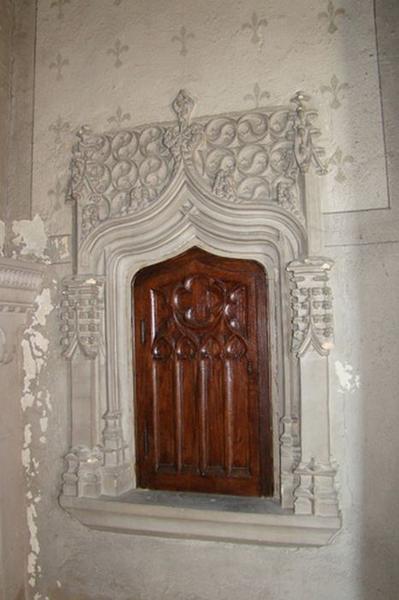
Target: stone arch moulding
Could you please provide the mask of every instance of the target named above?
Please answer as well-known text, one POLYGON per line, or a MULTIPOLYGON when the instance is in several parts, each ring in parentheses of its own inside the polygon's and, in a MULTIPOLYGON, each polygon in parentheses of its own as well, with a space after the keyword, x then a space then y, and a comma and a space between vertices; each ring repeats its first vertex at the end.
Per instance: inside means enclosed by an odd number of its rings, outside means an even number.
POLYGON ((298 91, 289 106, 192 119, 194 100, 182 89, 172 104, 177 121, 97 134, 83 126, 73 151, 70 197, 75 215, 75 274, 64 281, 61 317, 63 355, 71 363, 71 448, 67 457, 60 504, 84 523, 97 529, 179 537, 259 543, 322 545, 331 541, 341 524, 335 484, 336 470, 330 451, 328 381, 328 356, 332 343, 332 297, 328 278, 333 262, 321 256, 320 177, 324 171, 316 144, 315 111, 307 107, 308 97, 298 91), (275 478, 276 498, 258 500, 222 508, 202 502, 188 506, 149 501, 145 490, 135 490, 133 406, 134 378, 131 367, 134 350, 131 332, 130 282, 139 269, 179 254, 194 245, 221 256, 256 259, 264 266, 268 279, 275 478))

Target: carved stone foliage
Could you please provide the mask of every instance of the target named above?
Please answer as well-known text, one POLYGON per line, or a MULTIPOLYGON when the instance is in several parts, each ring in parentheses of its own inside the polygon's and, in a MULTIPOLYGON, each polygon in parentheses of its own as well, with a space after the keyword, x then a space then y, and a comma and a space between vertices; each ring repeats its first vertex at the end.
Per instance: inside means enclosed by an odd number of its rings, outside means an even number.
POLYGON ((292 350, 299 356, 305 353, 310 345, 321 355, 328 355, 333 343, 332 293, 329 284, 329 272, 333 264, 331 260, 318 257, 294 261, 289 264, 287 269, 291 274, 291 294, 293 335, 292 336, 292 350))
POLYGON ((319 131, 312 125, 317 111, 307 109, 305 103, 309 98, 299 91, 292 100, 295 108, 259 109, 245 113, 221 115, 208 119, 202 118, 193 120, 191 116, 195 101, 182 89, 171 105, 178 119, 176 124, 165 125, 157 124, 99 134, 94 133, 87 127, 82 127, 78 134, 79 140, 73 149, 71 168, 70 198, 76 201, 80 241, 104 221, 142 210, 156 201, 170 184, 180 165, 207 192, 222 200, 238 203, 252 202, 273 203, 292 213, 300 220, 304 221, 299 173, 306 173, 312 161, 319 170, 323 170, 319 157, 320 151, 312 141, 319 131))
POLYGON ((64 287, 62 292, 61 311, 61 326, 62 336, 61 343, 63 347, 63 355, 67 358, 71 358, 78 347, 86 357, 91 359, 96 357, 100 348, 103 311, 104 307, 103 300, 103 280, 98 278, 75 277, 64 281, 64 287))

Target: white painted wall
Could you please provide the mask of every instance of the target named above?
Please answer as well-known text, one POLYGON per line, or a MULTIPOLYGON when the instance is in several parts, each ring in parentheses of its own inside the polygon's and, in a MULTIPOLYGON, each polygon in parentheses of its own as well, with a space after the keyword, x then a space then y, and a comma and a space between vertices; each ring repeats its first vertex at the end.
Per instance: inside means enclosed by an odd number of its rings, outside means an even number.
MULTIPOLYGON (((35 123, 32 208, 44 219, 53 266, 49 269, 48 284, 54 304, 58 302, 59 280, 71 271, 66 250, 71 229, 70 208, 63 203, 70 149, 76 129, 86 122, 99 131, 110 127, 170 119, 170 103, 179 88, 184 87, 198 98, 197 115, 252 108, 258 99, 263 104, 285 103, 298 88, 313 94, 330 168, 322 200, 325 211, 326 254, 337 261, 334 275, 336 339, 331 376, 334 456, 341 465, 341 499, 345 528, 330 547, 319 549, 286 549, 165 540, 91 532, 72 520, 57 505, 63 454, 68 447, 68 391, 66 387, 66 366, 59 357, 57 311, 46 316, 46 323, 36 323, 36 330, 48 339, 33 405, 24 414, 33 436, 28 446, 38 465, 36 476, 26 482, 36 500, 34 520, 38 543, 30 552, 34 567, 30 574, 33 599, 65 600, 241 600, 244 596, 256 600, 394 600, 398 597, 399 515, 396 509, 398 488, 399 420, 397 393, 399 351, 396 336, 399 261, 397 221, 399 196, 398 153, 391 127, 386 129, 390 172, 386 172, 373 2, 369 0, 334 0, 331 4, 335 19, 329 22, 327 0, 135 0, 39 0, 36 58, 35 123), (47 405, 47 428, 43 432, 43 408, 47 405), (386 175, 390 175, 390 198, 386 175)), ((397 35, 398 6, 391 1, 379 3, 380 46, 386 123, 394 123, 397 98, 390 59, 397 35)))

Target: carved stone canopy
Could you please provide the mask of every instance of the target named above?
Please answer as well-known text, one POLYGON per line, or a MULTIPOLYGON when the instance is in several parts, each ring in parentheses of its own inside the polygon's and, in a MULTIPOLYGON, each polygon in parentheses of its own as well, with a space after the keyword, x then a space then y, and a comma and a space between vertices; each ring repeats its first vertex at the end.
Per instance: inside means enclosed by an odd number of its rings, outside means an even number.
POLYGON ((328 279, 333 262, 319 254, 322 243, 318 178, 323 172, 320 149, 315 145, 317 113, 305 105, 309 99, 299 91, 288 107, 274 107, 210 117, 193 118, 194 101, 186 91, 180 91, 172 104, 177 121, 96 134, 83 126, 73 149, 70 194, 75 209, 75 274, 64 281, 61 321, 63 355, 71 362, 72 420, 72 447, 66 458, 62 504, 89 525, 101 528, 105 518, 111 529, 168 535, 188 535, 209 539, 244 539, 257 543, 326 543, 339 527, 340 521, 335 482, 336 468, 331 459, 329 425, 328 357, 333 338, 332 295, 328 279), (194 245, 221 256, 255 259, 263 265, 267 275, 269 295, 268 335, 271 345, 271 374, 276 498, 285 514, 258 518, 255 536, 246 516, 242 514, 219 535, 220 514, 194 510, 185 525, 174 507, 154 509, 118 502, 118 496, 135 489, 133 407, 135 373, 131 368, 134 347, 131 332, 130 282, 141 268, 177 255, 194 245), (101 501, 103 495, 115 497, 113 503, 101 501), (214 522, 214 527, 205 527, 204 522, 214 522))
POLYGON ((177 118, 176 123, 148 125, 101 134, 94 133, 85 125, 78 133, 79 140, 73 149, 72 172, 69 198, 77 202, 78 216, 78 241, 83 242, 91 232, 110 219, 115 219, 140 212, 158 203, 181 171, 202 192, 229 203, 270 205, 290 213, 302 226, 306 225, 306 208, 301 181, 301 174, 306 173, 312 162, 320 174, 324 171, 319 158, 323 151, 313 143, 319 132, 312 124, 318 113, 306 107, 307 96, 300 91, 292 98, 292 106, 256 110, 207 118, 191 119, 195 102, 186 91, 180 90, 172 105, 177 118))

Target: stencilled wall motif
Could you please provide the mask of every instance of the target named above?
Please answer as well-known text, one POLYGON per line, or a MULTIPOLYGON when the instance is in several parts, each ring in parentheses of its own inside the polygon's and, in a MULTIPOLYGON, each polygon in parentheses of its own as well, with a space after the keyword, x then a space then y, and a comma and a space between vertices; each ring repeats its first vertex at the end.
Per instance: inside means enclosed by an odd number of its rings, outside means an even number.
POLYGON ((53 70, 56 74, 56 80, 60 82, 63 78, 63 71, 64 67, 69 66, 69 60, 68 58, 64 58, 60 52, 58 52, 55 57, 55 58, 49 65, 49 70, 53 70))
MULTIPOLYGON (((383 144, 381 122, 374 117, 380 113, 372 1, 348 3, 329 0, 321 2, 319 11, 310 11, 306 0, 292 2, 285 0, 265 11, 255 1, 244 17, 238 3, 232 3, 230 10, 219 19, 216 6, 207 12, 198 3, 186 2, 184 13, 177 14, 175 5, 158 4, 151 11, 151 28, 143 5, 120 1, 102 2, 95 19, 88 18, 89 4, 61 1, 40 3, 38 41, 46 39, 47 54, 38 53, 36 104, 38 116, 35 127, 37 140, 41 143, 50 163, 62 163, 62 187, 68 178, 66 160, 57 146, 60 136, 71 143, 72 137, 65 128, 58 133, 53 128, 69 122, 74 134, 83 122, 98 131, 119 127, 134 118, 135 124, 169 118, 168 100, 176 89, 186 87, 202 99, 201 114, 216 114, 223 109, 240 110, 245 106, 255 111, 272 100, 277 105, 285 103, 293 89, 305 89, 312 95, 313 103, 319 111, 329 169, 323 200, 325 212, 380 208, 387 205, 383 157, 375 148, 383 144), (103 28, 100 36, 95 33, 103 22, 112 22, 112 28, 103 28), (76 31, 76 38, 83 41, 78 47, 68 31, 76 31), (355 114, 348 113, 350 105, 359 107, 355 114), (366 167, 371 161, 375 167, 372 175, 366 167)), ((56 198, 47 191, 56 189, 54 171, 43 158, 34 168, 34 210, 51 217, 50 230, 62 228, 55 216, 59 210, 49 211, 46 204, 56 198)))
POLYGON ((247 31, 248 29, 251 34, 250 41, 254 44, 258 46, 262 46, 264 42, 264 38, 263 31, 267 26, 268 22, 266 18, 259 18, 257 13, 253 11, 250 21, 243 24, 242 27, 242 31, 247 31))
POLYGON ((243 99, 252 103, 254 108, 258 108, 270 98, 270 93, 266 90, 261 90, 259 83, 255 83, 253 87, 252 93, 246 94, 243 99))
POLYGON ((117 68, 121 67, 123 63, 121 57, 124 53, 128 52, 129 48, 128 44, 123 44, 120 39, 116 39, 112 47, 107 49, 107 54, 114 57, 114 67, 117 68))
POLYGON ((188 52, 188 41, 195 38, 195 36, 192 32, 188 32, 185 26, 182 26, 179 31, 178 35, 174 35, 171 40, 173 42, 177 42, 180 46, 179 55, 186 56, 188 52))
POLYGON ((328 0, 328 3, 325 11, 319 13, 318 17, 322 22, 327 22, 328 26, 328 33, 332 35, 338 31, 337 18, 339 17, 343 17, 346 13, 345 9, 341 8, 342 7, 337 8, 332 0, 328 0))

